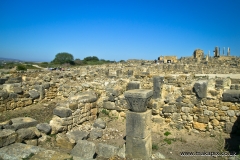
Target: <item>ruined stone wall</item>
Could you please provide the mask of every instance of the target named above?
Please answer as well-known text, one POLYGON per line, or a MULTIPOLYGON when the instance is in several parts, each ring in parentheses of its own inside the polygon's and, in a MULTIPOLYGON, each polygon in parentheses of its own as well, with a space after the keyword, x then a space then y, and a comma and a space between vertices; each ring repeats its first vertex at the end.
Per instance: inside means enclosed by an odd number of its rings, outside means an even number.
POLYGON ((112 116, 119 118, 124 118, 127 109, 127 104, 123 94, 127 89, 136 88, 149 89, 154 90, 153 80, 155 76, 160 76, 164 77, 164 82, 161 87, 161 98, 152 100, 148 107, 152 109, 153 116, 152 120, 158 123, 167 123, 172 126, 181 129, 194 129, 197 131, 221 131, 230 132, 236 122, 239 115, 239 101, 234 102, 225 100, 223 95, 235 99, 230 95, 238 95, 240 84, 239 77, 232 78, 230 73, 240 74, 239 59, 220 62, 214 57, 208 61, 197 62, 191 59, 184 59, 175 64, 153 64, 148 62, 142 63, 142 61, 123 63, 119 63, 96 66, 86 66, 73 68, 69 71, 63 71, 27 72, 9 75, 2 75, 0 79, 0 99, 0 112, 23 107, 36 103, 46 102, 55 99, 58 103, 56 107, 58 110, 54 112, 54 116, 51 122, 54 133, 63 130, 67 130, 74 126, 82 123, 86 121, 95 119, 98 113, 104 109, 112 116), (194 91, 194 85, 198 83, 201 87, 202 81, 206 82, 207 86, 206 92, 203 96, 194 91), (219 73, 228 74, 222 77, 219 73), (212 74, 211 76, 203 74, 212 74))

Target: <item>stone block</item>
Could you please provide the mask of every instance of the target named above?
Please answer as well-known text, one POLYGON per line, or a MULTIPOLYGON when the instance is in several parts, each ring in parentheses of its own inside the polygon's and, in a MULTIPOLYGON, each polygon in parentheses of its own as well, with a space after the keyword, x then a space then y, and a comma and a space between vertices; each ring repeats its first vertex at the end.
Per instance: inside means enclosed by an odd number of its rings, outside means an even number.
POLYGON ((23 128, 35 127, 36 126, 38 122, 34 119, 29 117, 17 117, 19 118, 15 118, 11 119, 12 123, 12 125, 6 126, 5 125, 5 129, 10 129, 17 130, 23 128))
POLYGON ((89 136, 89 132, 88 131, 80 130, 73 130, 75 131, 71 131, 67 132, 66 136, 70 139, 76 141, 76 142, 80 140, 86 140, 89 136))
POLYGON ((73 148, 75 145, 75 141, 71 141, 66 135, 67 134, 62 133, 58 133, 56 137, 56 145, 62 148, 67 149, 73 149, 73 148))
POLYGON ((142 139, 147 137, 147 136, 151 134, 151 114, 152 116, 151 110, 147 110, 149 111, 139 113, 130 111, 129 110, 126 114, 126 136, 129 136, 134 138, 138 138, 142 139))
POLYGON ((177 108, 175 107, 177 106, 171 105, 167 106, 164 106, 162 112, 165 113, 171 113, 175 112, 177 108))
POLYGON ((45 87, 44 89, 43 85, 35 85, 34 88, 35 89, 38 91, 40 95, 40 99, 44 99, 45 97, 45 87))
POLYGON ((140 89, 140 82, 138 81, 132 81, 128 83, 126 91, 127 90, 140 89))
POLYGON ((224 98, 222 100, 226 102, 240 102, 240 90, 227 90, 223 93, 222 97, 224 98))
POLYGON ((30 96, 33 100, 39 98, 40 97, 40 93, 38 91, 34 90, 30 90, 29 93, 30 96))
POLYGON ((116 156, 118 153, 119 148, 111 145, 100 143, 97 145, 97 150, 96 154, 97 153, 99 157, 108 158, 110 158, 116 156))
POLYGON ((94 122, 93 127, 98 128, 105 129, 106 125, 106 121, 105 123, 101 118, 99 118, 94 122))
POLYGON ((21 143, 16 143, 0 148, 0 159, 9 160, 16 160, 27 159, 30 155, 35 154, 36 154, 41 151, 42 151, 46 150, 42 148, 41 147, 29 145, 21 143))
POLYGON ((153 99, 161 98, 162 86, 164 82, 164 77, 156 76, 154 77, 153 78, 153 99))
POLYGON ((5 83, 6 80, 7 82, 7 78, 0 78, 0 85, 5 83))
POLYGON ((207 125, 203 123, 195 122, 193 122, 193 128, 201 131, 206 131, 206 127, 207 125))
POLYGON ((46 134, 49 134, 51 131, 51 126, 47 123, 41 123, 37 125, 36 128, 40 131, 46 134))
POLYGON ((198 81, 195 83, 193 89, 194 87, 194 92, 196 93, 199 98, 206 98, 207 94, 207 81, 203 80, 199 81, 198 81))
POLYGON ((13 77, 15 78, 10 78, 6 81, 4 82, 9 84, 12 83, 10 84, 14 83, 18 83, 22 82, 22 77, 13 77))
POLYGON ((17 135, 15 132, 16 131, 5 129, 1 130, 0 131, 0 148, 6 146, 15 142, 17 135))
POLYGON ((83 159, 92 159, 95 153, 96 149, 96 147, 94 143, 93 142, 89 142, 86 140, 79 140, 72 150, 71 153, 71 155, 78 157, 81 157, 83 159))
POLYGON ((119 87, 116 87, 112 88, 107 88, 106 90, 107 94, 109 94, 115 97, 116 97, 122 94, 122 89, 119 87))
POLYGON ((102 137, 103 135, 103 130, 99 128, 93 128, 90 133, 90 134, 89 138, 94 140, 102 137))
POLYGON ((97 101, 97 97, 94 91, 90 90, 91 91, 85 91, 77 94, 70 97, 69 98, 70 101, 75 101, 75 100, 82 103, 91 103, 97 101))
POLYGON ((63 152, 61 152, 50 150, 43 150, 45 151, 41 151, 33 155, 30 159, 33 160, 41 160, 39 159, 46 160, 69 160, 73 158, 73 156, 63 152))
POLYGON ((146 160, 150 159, 150 157, 152 153, 152 140, 151 135, 150 135, 143 139, 138 138, 134 138, 129 136, 126 137, 126 157, 130 159, 142 159, 146 160))
POLYGON ((145 112, 147 109, 147 105, 149 102, 153 94, 153 92, 152 90, 140 89, 133 89, 135 90, 130 90, 125 92, 124 95, 131 111, 138 112, 145 112))
POLYGON ((37 136, 36 135, 31 129, 27 128, 23 128, 16 131, 17 135, 18 133, 17 142, 23 142, 23 140, 28 140, 33 139, 37 136))
POLYGON ((58 116, 62 118, 64 117, 68 117, 72 115, 72 111, 68 108, 62 107, 56 107, 55 109, 54 107, 53 114, 58 116))
POLYGON ((7 91, 1 90, 0 91, 0 99, 4 100, 8 98, 9 95, 7 91))

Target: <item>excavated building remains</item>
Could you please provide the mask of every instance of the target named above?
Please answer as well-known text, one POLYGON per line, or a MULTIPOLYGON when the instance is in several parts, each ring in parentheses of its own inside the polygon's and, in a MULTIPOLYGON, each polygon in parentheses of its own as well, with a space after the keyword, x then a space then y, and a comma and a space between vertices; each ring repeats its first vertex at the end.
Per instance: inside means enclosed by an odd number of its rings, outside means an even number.
MULTIPOLYGON (((216 57, 204 57, 200 60, 193 57, 183 57, 173 63, 164 63, 156 64, 150 61, 137 60, 133 60, 122 63, 118 63, 95 66, 84 66, 72 68, 70 71, 50 71, 46 70, 9 73, 5 73, 1 72, 0 85, 0 114, 7 111, 20 109, 38 103, 43 104, 54 100, 58 101, 53 112, 54 115, 49 124, 43 124, 51 128, 47 133, 56 134, 65 133, 70 131, 75 127, 87 121, 96 121, 99 113, 103 110, 109 111, 109 115, 113 115, 117 117, 123 118, 130 113, 124 93, 137 89, 151 90, 153 95, 147 106, 147 114, 151 114, 151 121, 155 123, 164 124, 168 124, 173 128, 181 129, 198 132, 218 132, 233 133, 239 130, 240 100, 240 58, 231 56, 224 56, 218 57, 215 51, 216 57)), ((20 118, 0 123, 1 147, 7 146, 16 142, 22 142, 22 140, 18 140, 17 135, 21 135, 21 129, 36 126, 34 119, 29 119, 30 124, 26 124, 26 120, 20 118)), ((108 146, 98 146, 96 150, 100 153, 101 149, 108 146)), ((96 146, 93 145, 91 149, 95 150, 96 146)))

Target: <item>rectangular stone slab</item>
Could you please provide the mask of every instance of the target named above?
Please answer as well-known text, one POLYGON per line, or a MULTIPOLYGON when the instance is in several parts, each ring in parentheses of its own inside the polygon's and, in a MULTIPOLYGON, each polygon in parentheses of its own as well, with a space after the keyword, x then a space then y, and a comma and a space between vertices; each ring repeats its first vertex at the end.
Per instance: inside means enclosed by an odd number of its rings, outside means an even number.
POLYGON ((152 140, 151 135, 150 135, 143 139, 138 138, 134 138, 129 136, 126 137, 126 157, 130 159, 141 159, 146 160, 150 159, 150 157, 152 153, 152 140))
POLYGON ((37 120, 34 119, 30 117, 17 117, 19 118, 15 118, 11 119, 12 123, 12 125, 6 126, 5 125, 5 129, 10 129, 17 130, 23 128, 27 128, 36 126, 38 124, 37 120))
POLYGON ((222 100, 226 102, 240 102, 240 90, 227 90, 223 93, 222 97, 223 95, 223 99, 222 100))
POLYGON ((151 119, 152 111, 150 110, 145 111, 147 112, 136 112, 128 111, 126 114, 126 136, 130 136, 131 137, 143 139, 150 135, 151 133, 151 119))
POLYGON ((125 98, 126 97, 139 98, 147 98, 153 95, 153 91, 152 90, 140 89, 135 89, 127 91, 124 93, 125 98))

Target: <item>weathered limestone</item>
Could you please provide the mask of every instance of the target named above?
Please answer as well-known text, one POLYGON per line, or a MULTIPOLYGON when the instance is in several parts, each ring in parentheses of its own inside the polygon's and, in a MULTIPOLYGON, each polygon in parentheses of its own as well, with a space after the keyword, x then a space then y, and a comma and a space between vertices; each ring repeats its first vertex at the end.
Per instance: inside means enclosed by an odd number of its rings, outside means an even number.
POLYGON ((75 156, 73 157, 78 157, 84 159, 92 159, 95 153, 96 149, 96 147, 94 143, 93 142, 89 142, 85 140, 79 140, 72 150, 71 153, 71 155, 75 156))
POLYGON ((4 130, 0 130, 0 148, 6 146, 15 142, 17 135, 15 132, 16 131, 5 129, 4 130))
POLYGON ((162 86, 164 82, 164 77, 156 76, 154 77, 153 78, 153 97, 152 98, 154 99, 161 98, 162 86))
POLYGON ((205 98, 207 95, 207 84, 208 82, 204 80, 200 81, 197 81, 194 85, 194 90, 199 98, 205 98))
POLYGON ((151 134, 151 119, 152 111, 150 110, 145 111, 147 112, 136 112, 128 111, 126 114, 126 123, 127 121, 126 128, 126 136, 137 138, 141 138, 142 139, 146 137, 150 134, 151 134))
POLYGON ((223 101, 228 102, 240 102, 240 90, 228 90, 224 92, 223 95, 223 101))
POLYGON ((16 130, 23 128, 33 127, 37 125, 38 122, 34 119, 29 117, 17 117, 19 118, 15 118, 11 119, 12 123, 11 125, 7 125, 3 128, 7 129, 11 129, 16 130))
POLYGON ((136 158, 149 160, 152 153, 151 126, 151 118, 152 112, 151 110, 147 110, 147 103, 151 98, 153 94, 153 90, 136 89, 134 90, 130 90, 125 92, 124 94, 128 102, 129 107, 130 111, 127 112, 126 117, 126 157, 132 159, 136 158))
POLYGON ((53 114, 58 116, 62 118, 71 116, 72 115, 72 111, 68 108, 62 107, 57 107, 53 110, 53 114))
POLYGON ((31 155, 32 154, 36 154, 41 151, 42 151, 46 150, 42 148, 41 147, 29 145, 21 143, 16 143, 0 148, 0 159, 8 160, 19 159, 25 159, 31 155))
POLYGON ((37 125, 36 128, 40 131, 46 134, 49 134, 51 131, 51 126, 47 123, 41 123, 37 125))
POLYGON ((113 146, 101 143, 100 142, 97 146, 97 150, 96 153, 100 156, 98 157, 110 158, 118 154, 118 150, 119 150, 118 148, 113 146))

